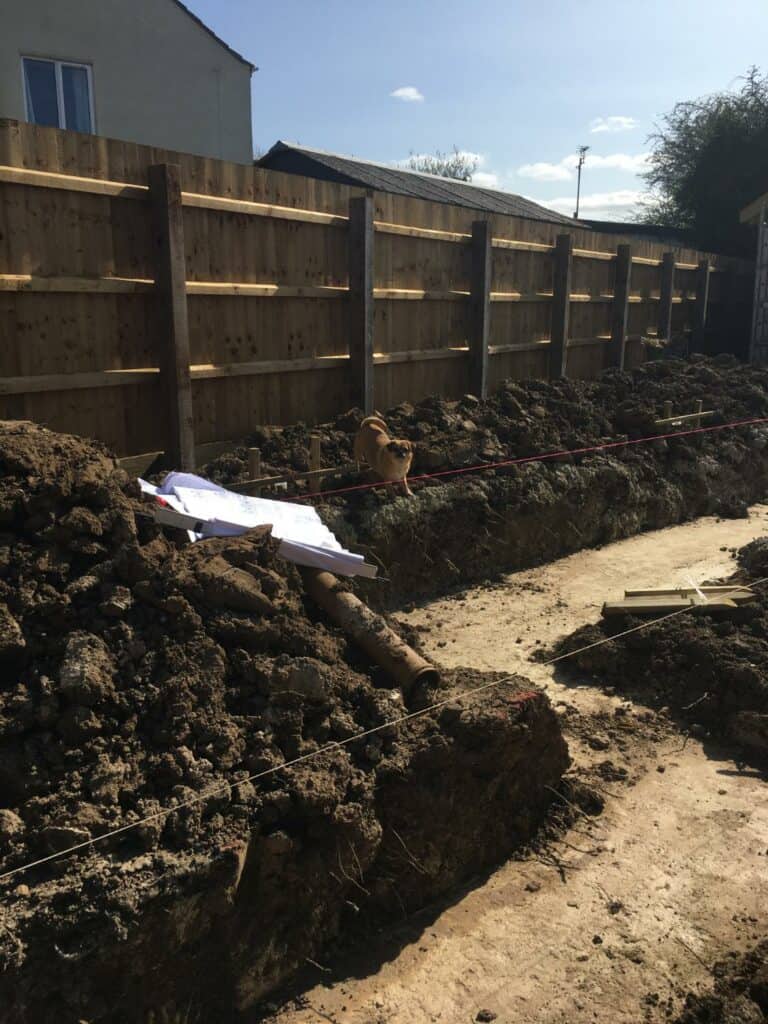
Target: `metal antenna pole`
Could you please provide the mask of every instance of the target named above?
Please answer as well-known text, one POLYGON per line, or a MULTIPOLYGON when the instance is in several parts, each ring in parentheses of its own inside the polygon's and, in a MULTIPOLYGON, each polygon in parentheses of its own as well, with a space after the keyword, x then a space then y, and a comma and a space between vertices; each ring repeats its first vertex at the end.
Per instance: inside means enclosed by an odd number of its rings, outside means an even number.
POLYGON ((577 187, 576 208, 574 214, 574 219, 577 219, 579 215, 580 191, 582 168, 584 164, 587 152, 589 148, 588 146, 580 146, 578 153, 577 176, 577 187))

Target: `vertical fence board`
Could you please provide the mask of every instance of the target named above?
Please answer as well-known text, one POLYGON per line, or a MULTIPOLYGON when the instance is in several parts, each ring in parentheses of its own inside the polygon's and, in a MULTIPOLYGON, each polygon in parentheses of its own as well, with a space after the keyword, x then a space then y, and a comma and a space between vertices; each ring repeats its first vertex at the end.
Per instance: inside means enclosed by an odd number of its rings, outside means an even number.
POLYGON ((615 266, 614 295, 612 306, 611 338, 608 357, 610 366, 623 370, 625 363, 625 353, 631 281, 631 247, 626 244, 618 245, 615 266))
POLYGON ((483 399, 488 395, 488 351, 491 309, 490 302, 492 270, 491 226, 487 221, 475 221, 472 225, 472 246, 470 306, 469 357, 470 366, 469 373, 470 391, 483 399))
POLYGON ((570 304, 573 245, 573 240, 571 234, 562 234, 557 236, 554 253, 551 342, 549 353, 549 370, 550 378, 555 379, 566 375, 570 304))
POLYGON ((186 288, 186 269, 181 198, 180 170, 177 165, 161 164, 149 167, 149 181, 155 228, 157 261, 156 286, 162 330, 160 362, 166 396, 169 435, 165 448, 175 465, 184 470, 195 469, 195 443, 191 385, 188 318, 186 288))
POLYGON ((696 294, 694 312, 693 337, 694 349, 702 350, 706 330, 710 283, 710 260, 706 258, 699 261, 696 274, 696 294))
POLYGON ((367 415, 374 410, 374 365, 373 361, 374 345, 373 329, 374 321, 373 275, 374 245, 373 199, 369 196, 350 198, 349 204, 349 348, 352 400, 360 405, 367 415))
POLYGON ((665 252, 662 257, 660 285, 660 297, 658 318, 657 337, 662 340, 667 340, 671 337, 672 325, 672 303, 674 292, 675 264, 675 256, 673 252, 665 252))

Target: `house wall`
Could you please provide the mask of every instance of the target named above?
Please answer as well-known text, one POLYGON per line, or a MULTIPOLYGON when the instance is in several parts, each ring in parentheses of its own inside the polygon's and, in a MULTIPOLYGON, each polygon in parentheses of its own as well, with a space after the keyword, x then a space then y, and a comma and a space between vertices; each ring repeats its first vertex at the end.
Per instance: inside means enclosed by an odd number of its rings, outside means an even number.
POLYGON ((0 8, 8 6, 0 33, 0 116, 26 120, 21 55, 70 60, 92 65, 96 134, 242 163, 252 161, 250 67, 231 54, 172 0, 25 0, 17 3, 4 0, 0 8))

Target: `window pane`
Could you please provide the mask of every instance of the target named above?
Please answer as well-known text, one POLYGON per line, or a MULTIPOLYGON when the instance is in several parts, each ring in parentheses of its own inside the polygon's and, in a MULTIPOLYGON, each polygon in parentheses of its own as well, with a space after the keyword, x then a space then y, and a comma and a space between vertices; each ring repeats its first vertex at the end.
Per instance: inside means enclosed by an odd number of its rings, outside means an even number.
POLYGON ((24 65, 27 106, 30 121, 35 124, 59 127, 59 117, 56 82, 55 67, 54 62, 24 58, 24 65))
POLYGON ((69 129, 84 132, 92 132, 90 109, 89 88, 88 76, 86 68, 63 64, 61 68, 65 116, 65 127, 69 129))

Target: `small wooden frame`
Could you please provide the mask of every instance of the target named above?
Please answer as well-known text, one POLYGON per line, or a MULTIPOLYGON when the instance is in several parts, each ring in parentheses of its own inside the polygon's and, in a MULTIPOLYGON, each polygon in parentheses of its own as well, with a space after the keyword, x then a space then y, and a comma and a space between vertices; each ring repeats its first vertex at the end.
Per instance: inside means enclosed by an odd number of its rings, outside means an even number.
POLYGON ((625 598, 635 597, 662 596, 684 594, 692 595, 700 592, 708 597, 718 597, 726 594, 738 603, 744 603, 754 599, 755 595, 748 585, 722 585, 694 587, 635 589, 625 590, 625 598))
POLYGON ((672 413, 672 402, 668 401, 664 403, 662 418, 655 420, 653 425, 657 428, 682 424, 689 423, 695 427, 701 426, 702 419, 711 417, 716 414, 717 410, 703 410, 703 400, 696 400, 696 410, 692 413, 676 415, 672 413))
POLYGON ((717 586, 687 587, 664 589, 634 590, 626 590, 624 599, 605 603, 601 614, 605 617, 630 614, 639 615, 663 614, 687 608, 704 607, 715 610, 732 609, 754 600, 755 594, 746 586, 731 585, 733 586, 717 586))
POLYGON ((166 453, 162 451, 156 451, 117 459, 120 466, 130 477, 140 477, 147 473, 153 464, 166 453))
POLYGON ((339 466, 314 469, 307 471, 297 471, 284 474, 250 479, 228 485, 228 489, 233 491, 251 494, 255 494, 263 488, 305 480, 310 484, 309 493, 315 493, 320 490, 323 478, 330 476, 337 476, 344 473, 357 471, 358 467, 356 463, 352 462, 339 466))
MULTIPOLYGON (((262 461, 260 448, 254 447, 248 449, 248 479, 228 485, 229 490, 260 496, 262 488, 274 487, 278 485, 307 480, 309 493, 315 493, 321 490, 324 478, 355 471, 359 468, 355 462, 346 463, 339 466, 321 468, 321 436, 315 433, 310 440, 310 469, 306 471, 298 471, 262 477, 262 461)), ((167 456, 164 451, 156 451, 118 459, 119 466, 132 476, 143 476, 155 462, 167 456)), ((198 462, 206 462, 238 446, 238 441, 217 442, 201 446, 196 450, 198 462)))

